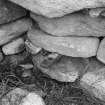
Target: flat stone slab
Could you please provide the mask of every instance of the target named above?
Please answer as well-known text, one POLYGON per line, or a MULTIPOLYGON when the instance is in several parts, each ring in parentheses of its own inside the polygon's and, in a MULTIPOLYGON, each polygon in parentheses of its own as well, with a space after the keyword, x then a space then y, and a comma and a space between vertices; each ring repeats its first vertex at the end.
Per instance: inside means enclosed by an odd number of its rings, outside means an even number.
POLYGON ((104 63, 105 63, 105 37, 100 43, 99 47, 97 51, 97 56, 96 56, 98 60, 104 63))
POLYGON ((56 52, 63 55, 75 57, 82 57, 86 58, 88 57, 95 56, 99 45, 99 39, 94 37, 55 37, 45 33, 40 30, 34 29, 30 30, 28 33, 28 37, 29 39, 34 45, 49 51, 52 52, 56 52))
POLYGON ((96 17, 94 18, 88 15, 82 14, 83 13, 78 13, 70 14, 60 18, 56 18, 50 19, 42 16, 36 15, 32 13, 31 12, 31 17, 36 21, 37 21, 38 24, 41 29, 46 32, 54 36, 95 36, 99 37, 101 36, 105 36, 105 28, 104 30, 105 24, 105 19, 101 17, 96 17))
POLYGON ((3 24, 13 21, 26 15, 27 11, 26 13, 26 10, 19 6, 6 0, 0 0, 0 24, 3 24))
POLYGON ((105 5, 105 1, 103 0, 9 0, 20 5, 34 12, 35 13, 43 15, 51 18, 54 17, 60 17, 65 15, 66 14, 72 13, 72 12, 80 10, 86 8, 90 8, 103 7, 105 5))
POLYGON ((5 44, 9 42, 13 39, 18 37, 24 33, 25 32, 29 30, 32 24, 32 21, 28 18, 23 18, 21 19, 10 23, 0 26, 0 46, 5 44))
POLYGON ((75 82, 75 80, 77 80, 81 73, 82 72, 84 71, 87 65, 88 60, 83 58, 76 58, 64 56, 59 55, 57 56, 54 53, 53 53, 46 56, 42 56, 44 55, 40 53, 40 54, 35 55, 37 56, 33 56, 33 62, 36 68, 37 66, 39 69, 40 70, 44 73, 48 75, 53 79, 63 82, 75 82), (50 57, 52 56, 56 56, 56 57, 50 57))

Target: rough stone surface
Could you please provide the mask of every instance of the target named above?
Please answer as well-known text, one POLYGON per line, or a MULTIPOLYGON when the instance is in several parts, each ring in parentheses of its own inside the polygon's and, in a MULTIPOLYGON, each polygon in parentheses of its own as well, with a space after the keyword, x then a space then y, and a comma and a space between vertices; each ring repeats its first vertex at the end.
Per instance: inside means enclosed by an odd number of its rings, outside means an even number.
POLYGON ((104 63, 105 63, 105 37, 101 42, 97 51, 97 56, 96 56, 98 60, 99 60, 104 63))
POLYGON ((29 93, 22 101, 19 105, 45 105, 45 103, 41 96, 40 96, 37 94, 33 92, 34 93, 29 93))
POLYGON ((83 76, 80 81, 81 86, 90 92, 91 95, 95 96, 95 97, 100 99, 104 101, 105 101, 105 65, 100 62, 95 58, 93 59, 94 58, 90 58, 89 64, 87 70, 87 71, 83 76))
POLYGON ((26 15, 26 10, 19 6, 6 0, 0 0, 0 24, 8 23, 9 22, 17 19, 22 17, 26 15))
POLYGON ((43 48, 51 52, 56 52, 63 55, 75 57, 82 57, 86 58, 88 57, 95 56, 97 51, 97 49, 99 45, 99 40, 98 38, 88 37, 57 37, 51 36, 39 30, 33 29, 28 32, 28 37, 31 42, 35 45, 41 48, 43 48))
POLYGON ((32 13, 31 12, 31 17, 38 22, 40 28, 44 31, 52 35, 57 36, 95 36, 99 37, 101 36, 105 36, 105 28, 104 30, 105 24, 105 19, 101 17, 97 17, 95 18, 88 16, 90 15, 85 15, 81 13, 78 13, 70 14, 60 18, 55 18, 51 19, 44 17, 36 15, 32 13))
POLYGON ((40 54, 39 55, 33 56, 33 62, 35 66, 39 68, 42 72, 48 75, 53 79, 55 79, 62 82, 75 82, 76 78, 77 80, 78 78, 79 77, 81 72, 84 72, 88 62, 88 60, 83 58, 76 58, 64 56, 60 56, 60 54, 57 58, 53 58, 49 57, 51 55, 45 56, 44 56, 40 54))
POLYGON ((86 8, 93 8, 100 7, 105 5, 105 1, 103 0, 9 0, 20 5, 34 12, 35 13, 43 15, 51 18, 52 17, 59 17, 69 13, 73 13, 72 12, 80 10, 86 8))
POLYGON ((6 44, 6 43, 11 41, 13 39, 20 36, 21 35, 25 32, 28 31, 32 24, 31 20, 27 18, 23 18, 23 19, 18 20, 11 23, 0 26, 0 45, 6 44))
POLYGON ((23 51, 25 47, 25 43, 23 38, 19 38, 17 39, 16 39, 11 42, 7 44, 2 47, 2 50, 5 55, 10 55, 19 53, 23 51))

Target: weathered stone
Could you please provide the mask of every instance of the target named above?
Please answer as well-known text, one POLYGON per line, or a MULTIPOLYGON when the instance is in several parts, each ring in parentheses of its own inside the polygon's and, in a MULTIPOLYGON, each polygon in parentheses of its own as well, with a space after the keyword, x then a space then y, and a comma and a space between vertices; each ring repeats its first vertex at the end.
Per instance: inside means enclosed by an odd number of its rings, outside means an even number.
POLYGON ((6 0, 0 0, 0 24, 8 23, 9 22, 17 19, 22 17, 26 15, 26 10, 19 6, 6 0))
POLYGON ((88 15, 86 15, 78 13, 70 14, 66 16, 59 18, 50 19, 45 17, 39 16, 32 13, 31 12, 31 17, 36 21, 38 22, 40 28, 44 31, 52 35, 57 36, 95 36, 99 37, 101 36, 105 36, 105 28, 104 30, 105 24, 105 19, 100 17, 94 18, 93 18, 88 15))
POLYGON ((42 54, 38 54, 40 55, 33 56, 33 62, 35 66, 39 68, 39 70, 40 70, 44 73, 48 75, 53 79, 55 79, 62 82, 75 82, 76 78, 77 80, 78 78, 82 72, 84 72, 88 62, 88 59, 80 58, 76 58, 64 56, 61 56, 57 58, 53 57, 55 58, 50 57, 50 55, 54 55, 52 54, 51 54, 47 56, 43 56, 42 54))
POLYGON ((91 60, 89 62, 88 69, 87 67, 87 72, 85 73, 84 74, 80 81, 80 85, 84 88, 89 91, 91 95, 95 96, 95 97, 100 99, 104 101, 105 99, 105 65, 100 62, 96 59, 94 58, 90 58, 91 60))
POLYGON ((27 18, 23 18, 23 19, 18 20, 14 22, 0 26, 0 45, 1 45, 5 44, 9 42, 13 39, 20 36, 21 35, 25 32, 28 31, 32 24, 31 20, 27 18))
POLYGON ((101 39, 101 42, 97 51, 97 56, 96 56, 98 60, 99 60, 104 63, 105 63, 105 37, 102 41, 101 39))
POLYGON ((19 38, 17 39, 16 39, 11 42, 7 44, 2 47, 2 50, 5 55, 10 55, 19 53, 23 51, 25 47, 25 43, 23 38, 19 38))
POLYGON ((43 15, 51 18, 52 17, 60 17, 66 14, 71 13, 75 11, 76 11, 86 8, 90 8, 103 7, 105 5, 105 1, 103 0, 80 0, 82 1, 78 0, 9 0, 20 5, 34 12, 34 13, 41 14, 43 15))
POLYGON ((40 96, 36 93, 32 92, 28 94, 22 101, 19 105, 45 105, 45 103, 41 96, 40 96))
POLYGON ((97 49, 99 44, 99 39, 94 37, 58 37, 50 36, 50 35, 43 32, 39 30, 33 29, 28 32, 28 37, 31 42, 35 45, 41 48, 45 48, 44 49, 49 51, 52 52, 56 52, 63 55, 75 57, 82 57, 86 58, 88 57, 95 56, 96 54, 97 49))
POLYGON ((26 96, 28 93, 29 92, 23 89, 17 88, 11 91, 1 99, 1 105, 19 105, 20 101, 21 103, 22 98, 26 96))
POLYGON ((32 55, 36 54, 41 51, 42 48, 38 47, 34 45, 28 40, 25 41, 26 50, 32 54, 34 54, 32 55))

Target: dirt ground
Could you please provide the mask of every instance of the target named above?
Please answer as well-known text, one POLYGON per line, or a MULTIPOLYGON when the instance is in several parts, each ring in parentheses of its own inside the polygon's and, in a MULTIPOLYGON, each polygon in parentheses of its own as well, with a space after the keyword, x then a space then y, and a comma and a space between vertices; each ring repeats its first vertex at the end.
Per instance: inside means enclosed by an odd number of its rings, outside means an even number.
POLYGON ((4 60, 0 63, 0 99, 5 95, 11 90, 17 87, 20 87, 28 89, 29 91, 36 90, 36 89, 41 92, 42 96, 45 101, 46 105, 104 105, 100 100, 96 99, 89 94, 86 90, 82 89, 79 85, 79 80, 78 80, 74 83, 62 83, 52 79, 47 75, 44 74, 39 70, 35 67, 34 68, 30 70, 32 75, 33 76, 26 77, 22 77, 22 73, 24 72, 23 68, 19 67, 19 64, 23 64, 32 62, 31 59, 31 55, 25 51, 21 53, 21 54, 9 56, 6 56, 4 60))

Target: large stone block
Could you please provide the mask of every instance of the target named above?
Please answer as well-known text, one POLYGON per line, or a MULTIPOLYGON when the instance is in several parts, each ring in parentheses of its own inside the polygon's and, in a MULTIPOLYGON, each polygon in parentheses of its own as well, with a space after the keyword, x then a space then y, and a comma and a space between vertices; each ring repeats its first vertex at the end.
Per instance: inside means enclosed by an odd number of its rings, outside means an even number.
POLYGON ((97 98, 98 98, 103 101, 105 101, 105 65, 97 60, 96 58, 90 58, 87 70, 87 73, 86 71, 80 81, 80 85, 88 91, 91 95, 96 97, 97 98))
POLYGON ((58 57, 56 53, 53 53, 46 56, 42 56, 44 55, 40 53, 40 54, 35 55, 37 56, 33 56, 33 62, 36 68, 37 66, 39 69, 40 70, 44 73, 48 75, 53 79, 63 82, 75 82, 82 73, 83 72, 84 72, 87 65, 88 59, 80 58, 76 58, 64 56, 58 55, 58 57))
POLYGON ((95 36, 99 37, 101 36, 105 36, 105 28, 104 30, 105 24, 105 19, 100 17, 98 17, 92 18, 91 16, 82 14, 83 13, 78 13, 70 14, 60 18, 55 18, 51 19, 44 17, 36 15, 32 13, 31 12, 31 17, 38 23, 40 28, 44 31, 52 35, 57 36, 95 36))
POLYGON ((22 19, 12 22, 8 24, 2 25, 0 28, 0 46, 9 42, 13 39, 17 38, 18 37, 24 33, 25 32, 29 30, 32 24, 31 20, 28 18, 22 18, 22 19))
POLYGON ((41 47, 39 48, 43 48, 51 52, 56 52, 63 55, 75 57, 82 57, 86 58, 88 57, 95 56, 99 45, 99 39, 94 37, 58 37, 50 36, 50 35, 45 33, 40 30, 33 29, 28 32, 28 37, 31 42, 36 46, 41 47))
POLYGON ((105 1, 103 0, 9 0, 20 5, 34 12, 35 13, 43 15, 49 17, 60 17, 66 14, 71 13, 75 11, 76 11, 86 8, 91 8, 100 7, 105 5, 105 1))
POLYGON ((26 15, 26 10, 19 6, 15 4, 10 2, 7 0, 0 0, 0 24, 8 23, 9 22, 17 19, 22 17, 26 15))

